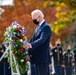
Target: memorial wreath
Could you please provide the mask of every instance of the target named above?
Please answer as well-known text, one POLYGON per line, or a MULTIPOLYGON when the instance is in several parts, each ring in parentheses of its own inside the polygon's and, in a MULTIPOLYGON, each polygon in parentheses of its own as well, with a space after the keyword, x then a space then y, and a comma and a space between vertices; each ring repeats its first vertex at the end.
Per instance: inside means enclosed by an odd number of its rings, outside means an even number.
POLYGON ((26 44, 27 39, 25 35, 26 33, 26 29, 20 26, 21 25, 16 22, 13 22, 12 25, 7 28, 6 29, 5 33, 4 34, 5 41, 7 48, 6 46, 6 51, 7 49, 10 45, 10 50, 9 50, 8 51, 7 55, 8 61, 10 65, 11 66, 12 66, 12 69, 15 73, 16 71, 16 67, 15 69, 16 65, 18 65, 20 73, 23 74, 27 71, 28 67, 29 58, 27 49, 23 48, 23 44, 26 44), (13 59, 10 60, 10 51, 11 50, 11 55, 15 57, 16 61, 16 64, 13 60, 11 65, 11 62, 9 62, 13 59))

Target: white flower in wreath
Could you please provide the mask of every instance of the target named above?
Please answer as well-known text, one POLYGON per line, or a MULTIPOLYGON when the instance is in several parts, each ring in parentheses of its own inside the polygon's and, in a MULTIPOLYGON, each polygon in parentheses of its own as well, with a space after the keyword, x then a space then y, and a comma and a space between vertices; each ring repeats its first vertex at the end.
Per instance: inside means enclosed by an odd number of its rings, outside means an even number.
POLYGON ((8 32, 9 31, 9 27, 5 29, 7 30, 6 31, 8 32))
POLYGON ((21 62, 24 62, 24 59, 22 59, 21 62))
POLYGON ((5 34, 6 36, 8 32, 5 32, 5 34))
POLYGON ((8 28, 6 28, 6 31, 8 31, 8 28))
POLYGON ((8 27, 8 31, 10 32, 11 31, 11 27, 8 27))
POLYGON ((21 40, 20 38, 20 42, 23 42, 22 38, 21 40))
POLYGON ((28 54, 28 52, 25 53, 28 54))

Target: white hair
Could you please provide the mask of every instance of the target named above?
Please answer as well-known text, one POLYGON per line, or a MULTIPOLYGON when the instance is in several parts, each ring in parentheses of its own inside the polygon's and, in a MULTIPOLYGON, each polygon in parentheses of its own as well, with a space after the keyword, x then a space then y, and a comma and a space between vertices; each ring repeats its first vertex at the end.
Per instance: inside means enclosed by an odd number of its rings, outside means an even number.
POLYGON ((34 14, 38 16, 44 17, 44 15, 41 10, 35 9, 37 10, 35 10, 30 14, 33 15, 34 15, 34 14))

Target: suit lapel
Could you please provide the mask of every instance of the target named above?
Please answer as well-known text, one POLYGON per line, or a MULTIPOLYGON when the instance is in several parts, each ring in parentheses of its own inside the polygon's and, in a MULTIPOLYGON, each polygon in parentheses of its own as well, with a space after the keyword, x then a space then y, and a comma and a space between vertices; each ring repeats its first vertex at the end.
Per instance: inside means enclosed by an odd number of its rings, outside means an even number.
POLYGON ((45 21, 44 21, 40 27, 38 29, 36 33, 36 36, 40 33, 43 28, 45 24, 44 25, 45 21))
POLYGON ((45 20, 39 28, 37 32, 37 28, 36 28, 33 36, 33 40, 37 37, 43 28, 45 24, 45 20))

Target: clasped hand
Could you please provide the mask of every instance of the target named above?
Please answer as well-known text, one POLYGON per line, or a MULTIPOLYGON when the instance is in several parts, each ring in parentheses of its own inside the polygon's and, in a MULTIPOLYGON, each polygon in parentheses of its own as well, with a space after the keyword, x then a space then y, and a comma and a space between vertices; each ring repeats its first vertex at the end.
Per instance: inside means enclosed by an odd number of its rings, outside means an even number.
POLYGON ((23 47, 27 49, 31 48, 31 44, 27 42, 24 44, 23 43, 23 47))

